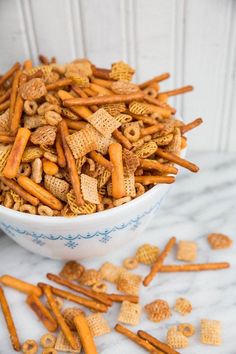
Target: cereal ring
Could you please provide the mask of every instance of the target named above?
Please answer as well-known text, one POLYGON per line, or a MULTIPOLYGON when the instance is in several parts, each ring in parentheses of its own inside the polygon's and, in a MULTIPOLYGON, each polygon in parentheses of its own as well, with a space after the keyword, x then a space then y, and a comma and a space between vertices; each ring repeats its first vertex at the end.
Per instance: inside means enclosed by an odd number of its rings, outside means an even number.
POLYGON ((108 209, 114 208, 113 207, 113 203, 111 199, 112 198, 103 198, 103 205, 105 210, 108 209))
POLYGON ((131 199, 131 197, 129 196, 121 198, 120 198, 113 201, 113 205, 117 207, 122 205, 130 201, 131 199))
POLYGON ((53 334, 49 333, 47 333, 43 335, 40 340, 40 343, 43 348, 54 348, 56 342, 56 338, 53 334))
POLYGON ((127 258, 123 261, 123 265, 126 269, 131 270, 132 270, 138 267, 138 262, 135 257, 129 257, 131 258, 127 258))
POLYGON ((38 350, 38 345, 36 341, 34 340, 27 340, 23 343, 22 348, 22 352, 25 354, 36 354, 38 350))
POLYGON ((36 215, 36 207, 32 205, 28 204, 24 204, 20 207, 20 211, 23 212, 36 215))
POLYGON ((61 115, 58 113, 54 111, 50 111, 50 110, 45 113, 45 118, 47 122, 47 124, 54 126, 57 126, 62 119, 61 115))
POLYGON ((138 125, 134 124, 131 123, 131 124, 127 126, 124 130, 124 135, 129 141, 134 142, 138 141, 140 137, 140 127, 138 125))
POLYGON ((183 323, 178 325, 178 329, 184 336, 189 337, 195 334, 195 328, 192 324, 188 323, 183 323))
POLYGON ((35 101, 31 101, 27 100, 24 103, 24 111, 27 115, 32 116, 35 114, 36 114, 38 106, 36 102, 35 101))
POLYGON ((96 283, 92 286, 92 290, 99 293, 106 293, 107 289, 107 285, 104 283, 100 281, 96 283))
POLYGON ((19 168, 18 173, 18 175, 23 175, 29 177, 31 173, 31 168, 30 164, 26 163, 22 163, 19 168))
POLYGON ((54 211, 49 207, 45 205, 40 205, 38 208, 38 213, 39 215, 48 216, 52 216, 54 215, 54 211))
POLYGON ((145 187, 140 183, 135 183, 136 193, 136 197, 143 195, 145 192, 145 187))
POLYGON ((154 88, 149 86, 148 88, 147 86, 147 88, 143 90, 144 96, 155 98, 156 98, 157 94, 157 92, 154 88))

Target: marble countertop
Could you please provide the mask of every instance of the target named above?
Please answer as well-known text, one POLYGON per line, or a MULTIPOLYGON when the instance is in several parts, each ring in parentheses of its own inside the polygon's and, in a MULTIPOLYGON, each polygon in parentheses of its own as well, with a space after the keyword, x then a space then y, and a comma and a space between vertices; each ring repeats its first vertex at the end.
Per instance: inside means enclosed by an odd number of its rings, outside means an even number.
MULTIPOLYGON (((174 235, 179 239, 197 241, 198 249, 197 262, 229 261, 232 265, 230 269, 214 272, 160 274, 149 287, 141 290, 141 297, 143 305, 159 298, 167 300, 172 308, 176 298, 182 296, 187 298, 192 302, 193 310, 190 315, 183 317, 173 311, 171 319, 159 323, 149 322, 143 312, 141 324, 130 330, 142 329, 148 331, 161 340, 164 340, 168 327, 182 322, 189 322, 195 325, 197 329, 196 335, 190 339, 190 346, 179 352, 189 354, 235 354, 236 303, 235 258, 236 242, 230 249, 214 251, 210 249, 205 236, 211 232, 223 232, 234 238, 236 231, 236 159, 235 154, 197 153, 189 154, 188 158, 199 164, 201 171, 196 175, 183 171, 162 206, 160 211, 144 233, 135 243, 126 245, 122 249, 106 257, 83 263, 90 267, 97 266, 108 260, 119 266, 125 257, 132 255, 140 244, 149 242, 163 247, 169 237, 174 235), (199 337, 199 323, 202 318, 221 320, 223 343, 219 348, 200 344, 199 337)), ((47 259, 32 254, 20 247, 4 235, 0 236, 0 274, 8 273, 27 281, 35 283, 39 281, 45 281, 45 275, 48 271, 57 273, 62 266, 61 262, 47 259)), ((6 291, 21 341, 31 338, 38 340, 45 331, 34 315, 27 307, 24 295, 7 288, 6 291)), ((141 349, 119 334, 114 332, 110 334, 96 339, 99 354, 115 354, 146 353, 141 349)), ((14 353, 10 346, 2 315, 0 313, 0 354, 7 354, 14 353)), ((116 323, 119 307, 116 303, 112 312, 108 313, 106 317, 112 327, 116 323)), ((140 266, 135 272, 144 275, 148 272, 147 266, 140 266)), ((168 257, 167 263, 173 263, 175 259, 174 252, 168 257)))

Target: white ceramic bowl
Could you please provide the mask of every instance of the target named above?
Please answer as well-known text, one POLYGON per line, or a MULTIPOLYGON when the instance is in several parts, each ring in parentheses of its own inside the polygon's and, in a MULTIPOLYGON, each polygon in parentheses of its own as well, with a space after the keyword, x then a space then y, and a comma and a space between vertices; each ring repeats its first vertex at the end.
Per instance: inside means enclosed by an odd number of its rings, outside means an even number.
POLYGON ((162 201, 169 189, 171 185, 157 185, 141 196, 124 205, 112 209, 89 215, 80 216, 71 218, 38 216, 16 211, 0 206, 0 227, 6 234, 21 246, 35 253, 51 258, 65 260, 78 260, 91 257, 101 256, 134 239, 139 236, 160 207, 162 201))

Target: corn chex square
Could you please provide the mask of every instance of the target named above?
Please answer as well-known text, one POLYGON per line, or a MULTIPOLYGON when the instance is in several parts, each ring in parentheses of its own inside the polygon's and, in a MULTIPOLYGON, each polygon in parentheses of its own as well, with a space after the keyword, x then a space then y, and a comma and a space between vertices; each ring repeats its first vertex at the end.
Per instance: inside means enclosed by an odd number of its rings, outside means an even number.
POLYGON ((104 335, 111 332, 111 328, 109 327, 108 323, 101 313, 95 313, 91 314, 86 317, 88 324, 88 325, 93 336, 96 337, 103 335, 104 335))
POLYGON ((102 279, 108 281, 112 283, 116 283, 121 273, 126 271, 125 268, 117 266, 109 262, 106 262, 100 267, 99 272, 101 275, 102 279))
POLYGON ((93 125, 104 137, 109 138, 114 130, 115 130, 122 124, 119 122, 103 108, 101 108, 98 110, 93 114, 89 117, 86 119, 90 122, 89 123, 93 125))
POLYGON ((137 296, 139 295, 139 289, 141 285, 142 279, 143 278, 139 275, 131 273, 127 271, 125 271, 121 273, 117 281, 117 290, 118 290, 127 294, 137 296))
POLYGON ((216 320, 201 319, 201 342, 205 344, 214 345, 219 345, 222 343, 221 334, 221 322, 216 320))
POLYGON ((135 304, 128 301, 123 301, 121 306, 118 318, 118 321, 123 323, 135 326, 139 324, 141 316, 141 305, 139 304, 135 304))
POLYGON ((94 178, 84 174, 81 174, 81 188, 83 196, 83 199, 87 201, 95 204, 99 204, 100 203, 99 199, 98 190, 98 184, 97 179, 94 178))
POLYGON ((179 260, 191 262, 195 260, 197 256, 197 245, 195 242, 191 241, 179 241, 178 245, 177 254, 177 259, 179 260))
POLYGON ((96 135, 93 127, 89 125, 77 132, 70 135, 66 137, 66 140, 70 148, 75 159, 82 157, 88 153, 92 151, 97 149, 96 135))
POLYGON ((55 349, 60 352, 81 353, 81 343, 77 333, 76 332, 72 332, 72 334, 77 344, 78 349, 73 349, 68 342, 63 332, 60 332, 57 338, 55 346, 55 349))

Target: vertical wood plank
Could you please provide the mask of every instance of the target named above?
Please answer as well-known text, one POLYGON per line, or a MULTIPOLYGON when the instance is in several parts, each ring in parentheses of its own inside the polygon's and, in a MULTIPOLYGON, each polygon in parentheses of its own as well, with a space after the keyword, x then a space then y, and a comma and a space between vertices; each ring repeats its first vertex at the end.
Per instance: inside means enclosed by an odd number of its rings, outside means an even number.
POLYGON ((204 120, 204 125, 197 131, 191 133, 191 148, 197 150, 217 150, 219 141, 221 121, 222 117, 221 114, 223 102, 224 81, 227 63, 227 40, 229 32, 231 1, 217 0, 201 0, 197 1, 193 0, 186 1, 186 14, 185 37, 184 79, 185 83, 194 84, 195 90, 190 99, 185 94, 184 101, 183 115, 190 120, 195 117, 202 116, 204 120))
POLYGON ((81 0, 81 6, 83 13, 83 23, 85 30, 85 53, 87 57, 91 59, 91 61, 97 64, 97 66, 110 67, 111 63, 121 59, 125 59, 123 50, 122 35, 123 32, 121 16, 121 9, 120 0, 103 0, 101 5, 101 0, 81 0))
MULTIPOLYGON (((174 5, 174 1, 170 0, 169 1, 161 0, 136 0, 136 27, 137 49, 137 68, 140 80, 143 81, 163 72, 170 71, 171 73, 173 66, 172 57, 173 53, 172 42, 174 27, 174 19, 175 15, 173 9, 174 5)), ((173 83, 173 77, 162 84, 163 90, 172 87, 173 83)))
POLYGON ((74 59, 76 55, 75 48, 75 39, 73 33, 72 20, 71 16, 70 1, 64 0, 30 0, 32 9, 32 20, 34 24, 35 33, 37 40, 39 54, 44 54, 49 57, 56 56, 59 62, 66 62, 74 59))
POLYGON ((228 42, 227 57, 228 59, 225 74, 224 99, 224 104, 222 105, 221 116, 221 126, 219 140, 219 147, 221 151, 236 151, 236 141, 235 137, 236 129, 236 103, 235 99, 236 95, 236 2, 232 1, 230 26, 228 42))
POLYGON ((27 40, 24 24, 21 6, 21 2, 17 0, 0 0, 0 22, 1 44, 0 67, 0 71, 1 73, 9 69, 12 64, 17 61, 22 61, 26 58, 30 56, 30 52, 27 40))

